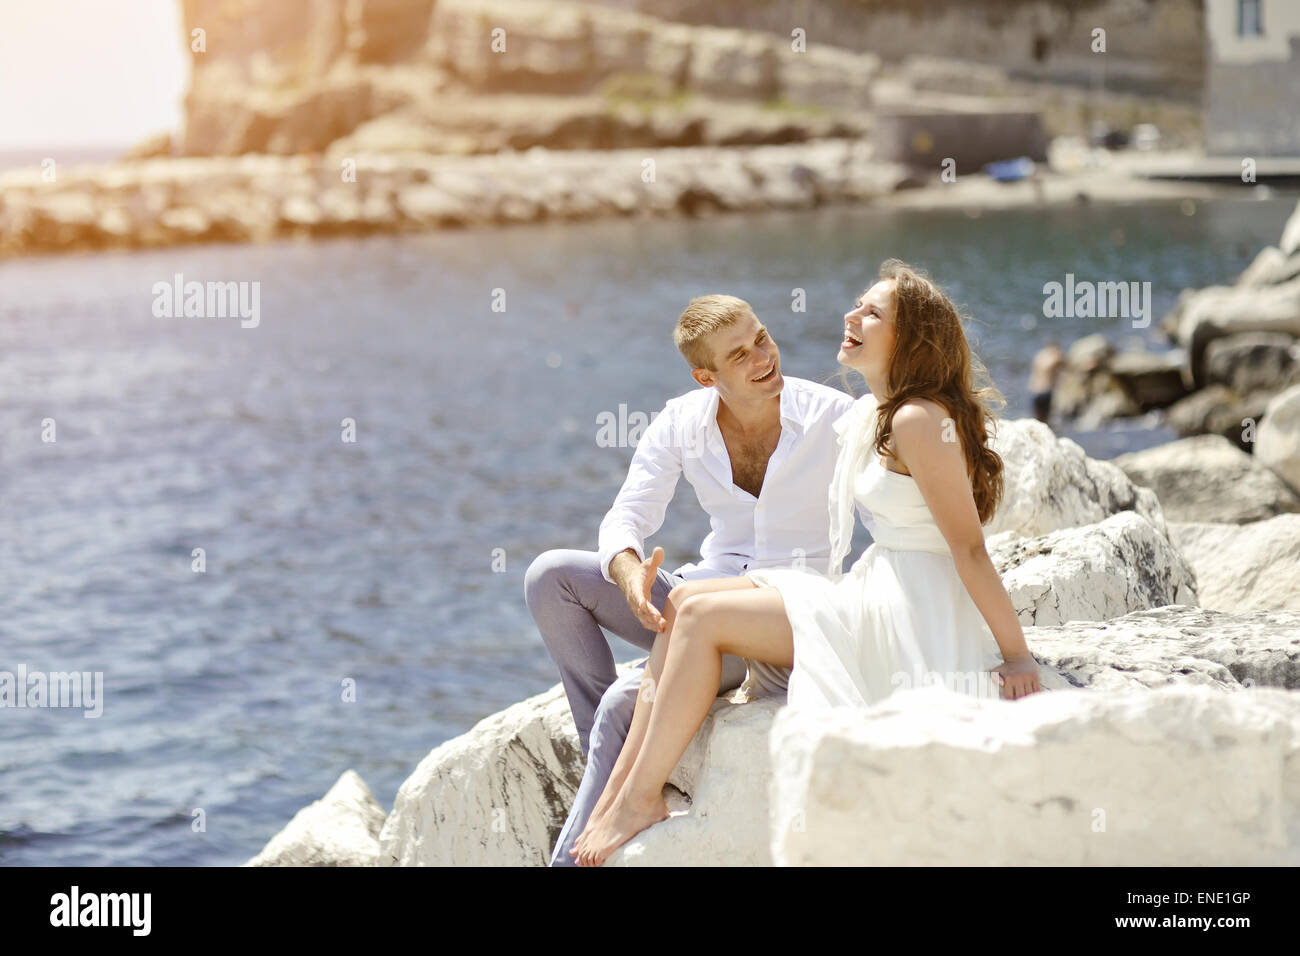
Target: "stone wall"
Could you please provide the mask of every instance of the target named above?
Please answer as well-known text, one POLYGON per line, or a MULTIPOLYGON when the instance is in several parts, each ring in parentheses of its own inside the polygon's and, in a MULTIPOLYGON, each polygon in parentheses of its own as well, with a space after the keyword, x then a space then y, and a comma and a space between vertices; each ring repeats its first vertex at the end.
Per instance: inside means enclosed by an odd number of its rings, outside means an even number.
POLYGON ((876 52, 893 60, 912 54, 959 57, 1000 66, 1020 77, 1091 85, 1102 82, 1107 89, 1175 97, 1192 102, 1200 99, 1204 74, 1205 33, 1203 0, 708 0, 592 0, 606 5, 632 9, 673 20, 766 30, 787 38, 796 25, 807 29, 810 48, 816 41, 876 52), (1091 30, 1099 25, 1107 30, 1107 52, 1103 73, 1096 56, 1090 52, 1091 30))

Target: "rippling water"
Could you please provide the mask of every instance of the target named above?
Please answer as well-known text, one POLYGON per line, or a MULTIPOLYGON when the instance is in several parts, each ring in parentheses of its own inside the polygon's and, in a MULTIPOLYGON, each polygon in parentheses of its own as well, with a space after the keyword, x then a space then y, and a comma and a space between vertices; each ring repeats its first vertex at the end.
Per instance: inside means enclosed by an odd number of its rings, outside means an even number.
MULTIPOLYGON (((97 720, 70 709, 0 709, 0 861, 9 864, 237 864, 352 766, 386 807, 423 754, 487 715, 559 679, 521 602, 522 575, 531 557, 552 546, 594 547, 596 525, 621 482, 631 450, 597 445, 600 412, 649 411, 693 385, 669 338, 673 321, 690 296, 722 290, 746 297, 779 340, 786 373, 830 381, 844 310, 889 254, 927 266, 980 321, 972 331, 1015 416, 1025 415, 1027 362, 1038 345, 1096 330, 1158 342, 1154 327, 1181 289, 1232 278, 1262 245, 1276 241, 1294 199, 1199 204, 1192 216, 1173 204, 988 213, 836 210, 695 221, 593 222, 323 243, 194 248, 0 263, 0 554, 0 669, 103 671, 106 702, 97 720), (1117 320, 1043 320, 1041 285, 1069 272, 1080 278, 1153 281, 1153 329, 1127 333, 1117 320), (181 272, 187 280, 260 281, 261 325, 245 330, 236 319, 154 318, 152 285, 181 272), (807 313, 790 311, 794 287, 807 289, 807 313), (342 419, 356 420, 356 443, 341 441, 342 419), (191 571, 192 549, 205 549, 206 572, 191 571), (43 420, 54 419, 57 441, 41 441, 43 420), (496 289, 504 290, 506 312, 492 311, 496 289)), ((683 483, 661 536, 670 564, 690 559, 707 527, 683 483)), ((1133 427, 1080 438, 1104 455, 1165 439, 1164 433, 1133 427)))

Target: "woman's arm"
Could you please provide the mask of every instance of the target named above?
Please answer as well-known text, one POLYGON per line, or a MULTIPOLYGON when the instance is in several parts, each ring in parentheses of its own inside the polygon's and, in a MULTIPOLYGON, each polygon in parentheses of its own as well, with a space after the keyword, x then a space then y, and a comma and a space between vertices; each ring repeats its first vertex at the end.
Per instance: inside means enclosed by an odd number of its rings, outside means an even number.
POLYGON ((1004 697, 1015 698, 1039 689, 1037 666, 1027 646, 1015 609, 987 552, 962 448, 953 428, 944 424, 949 416, 942 406, 927 400, 908 401, 896 411, 892 424, 895 451, 912 475, 950 549, 959 576, 991 630, 1006 663, 996 670, 1004 677, 1004 697))

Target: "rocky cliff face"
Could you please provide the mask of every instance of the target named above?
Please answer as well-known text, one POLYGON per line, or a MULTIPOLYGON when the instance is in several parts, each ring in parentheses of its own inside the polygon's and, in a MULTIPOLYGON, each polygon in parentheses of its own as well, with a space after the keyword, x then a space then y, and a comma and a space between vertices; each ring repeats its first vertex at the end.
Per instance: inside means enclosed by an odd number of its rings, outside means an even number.
MULTIPOLYGON (((878 58, 822 44, 796 54, 787 41, 760 32, 673 24, 649 17, 580 4, 502 0, 282 0, 270 5, 243 0, 184 0, 185 31, 204 30, 204 51, 194 53, 182 151, 186 155, 315 152, 379 119, 425 133, 419 140, 430 151, 492 151, 503 146, 530 147, 527 133, 544 115, 563 128, 546 145, 571 148, 619 146, 618 137, 656 144, 653 125, 628 132, 633 117, 682 112, 700 122, 736 101, 768 105, 770 115, 749 118, 767 131, 749 134, 749 141, 782 142, 826 134, 824 110, 843 110, 841 136, 862 131, 851 117, 870 106, 870 86, 879 70, 878 58), (510 130, 521 127, 515 139, 485 135, 490 129, 510 130)), ((717 141, 697 129, 694 142, 717 141)))

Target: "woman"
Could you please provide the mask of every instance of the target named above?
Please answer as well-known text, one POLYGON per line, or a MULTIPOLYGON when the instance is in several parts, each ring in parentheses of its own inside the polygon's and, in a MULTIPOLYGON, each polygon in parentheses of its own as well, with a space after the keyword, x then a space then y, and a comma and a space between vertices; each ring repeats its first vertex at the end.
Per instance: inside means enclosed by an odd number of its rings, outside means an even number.
POLYGON ((987 445, 992 390, 973 386, 973 359, 954 305, 926 275, 896 260, 883 263, 879 279, 848 311, 838 361, 863 374, 870 389, 836 424, 840 448, 830 494, 832 555, 829 576, 794 568, 682 584, 671 592, 665 616, 669 624, 654 643, 628 737, 601 799, 572 852, 581 865, 598 865, 637 832, 669 816, 661 789, 714 702, 723 652, 749 660, 752 686, 777 691, 758 662, 791 669, 787 691, 789 706, 870 705, 902 686, 941 682, 961 692, 993 696, 1014 700, 1041 689, 1037 665, 1028 649, 1012 603, 984 547, 982 525, 992 517, 1002 493, 1002 461, 987 445), (845 575, 839 572, 851 540, 855 503, 869 510, 875 519, 874 542, 845 575))

